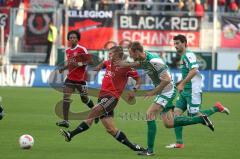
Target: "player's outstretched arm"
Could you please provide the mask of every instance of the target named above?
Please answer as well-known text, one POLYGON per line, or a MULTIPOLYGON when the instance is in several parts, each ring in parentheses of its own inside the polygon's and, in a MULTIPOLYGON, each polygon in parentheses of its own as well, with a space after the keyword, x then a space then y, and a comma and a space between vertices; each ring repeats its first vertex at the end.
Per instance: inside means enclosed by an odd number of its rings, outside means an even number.
POLYGON ((131 67, 136 68, 140 66, 140 63, 137 61, 133 62, 129 62, 120 60, 115 62, 114 61, 114 65, 116 65, 122 67, 131 67))
POLYGON ((96 71, 100 71, 104 66, 104 61, 102 62, 92 70, 96 71))
POLYGON ((89 64, 93 64, 93 55, 91 54, 79 54, 81 55, 77 55, 76 58, 75 56, 76 62, 81 62, 85 65, 89 64))

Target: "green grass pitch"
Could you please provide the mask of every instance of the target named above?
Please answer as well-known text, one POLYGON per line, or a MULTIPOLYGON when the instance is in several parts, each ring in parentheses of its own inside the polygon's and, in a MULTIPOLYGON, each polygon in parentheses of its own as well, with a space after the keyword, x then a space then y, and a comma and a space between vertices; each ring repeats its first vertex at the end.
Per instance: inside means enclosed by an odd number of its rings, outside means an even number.
MULTIPOLYGON (((101 123, 93 125, 91 129, 84 133, 75 137, 70 143, 65 142, 62 136, 59 135, 59 128, 54 123, 60 119, 55 115, 54 106, 62 97, 61 93, 48 88, 20 88, 0 87, 0 95, 3 99, 3 105, 5 109, 5 115, 4 119, 0 121, 0 159, 43 159, 54 159, 52 158, 62 159, 135 159, 149 158, 145 157, 137 156, 135 152, 120 144, 111 136, 106 133, 101 123), (33 136, 35 140, 35 144, 31 150, 21 150, 18 144, 18 138, 23 134, 29 134, 33 136)), ((220 101, 229 107, 231 114, 228 116, 224 114, 218 113, 210 117, 215 125, 215 132, 211 132, 207 127, 200 125, 189 126, 184 128, 184 134, 185 148, 181 150, 170 150, 165 148, 166 145, 175 141, 173 129, 167 129, 163 127, 162 121, 158 121, 158 130, 155 145, 155 151, 156 155, 150 158, 159 159, 237 159, 240 155, 240 125, 239 121, 240 117, 240 107, 239 103, 240 93, 204 93, 202 109, 208 108, 213 105, 215 101, 220 101)), ((144 100, 137 97, 137 104, 133 106, 129 106, 122 99, 116 110, 116 117, 115 119, 117 127, 125 132, 130 140, 141 145, 146 146, 146 122, 142 120, 136 120, 136 116, 122 116, 128 112, 135 114, 138 112, 144 113, 153 100, 144 100)), ((75 112, 88 109, 80 102, 79 96, 74 95, 71 110, 75 112)), ((78 125, 79 121, 71 121, 71 125, 70 129, 74 128, 78 125)))

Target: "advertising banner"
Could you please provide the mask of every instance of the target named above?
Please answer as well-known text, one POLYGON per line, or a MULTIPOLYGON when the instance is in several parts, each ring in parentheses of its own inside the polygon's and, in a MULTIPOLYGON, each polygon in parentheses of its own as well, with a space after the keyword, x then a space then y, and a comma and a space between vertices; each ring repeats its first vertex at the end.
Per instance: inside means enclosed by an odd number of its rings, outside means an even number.
MULTIPOLYGON (((9 65, 4 67, 4 73, 0 74, 1 86, 14 86, 37 87, 51 87, 57 86, 60 88, 62 85, 67 73, 67 70, 63 74, 59 74, 55 67, 47 66, 25 65, 9 65)), ((238 71, 201 71, 203 81, 202 85, 203 91, 227 92, 240 92, 240 75, 238 71)), ((88 75, 89 78, 88 83, 89 89, 93 88, 100 89, 102 81, 105 71, 103 70, 98 73, 89 68, 88 75)), ((141 89, 146 90, 153 89, 153 86, 151 80, 143 70, 138 70, 139 73, 142 79, 142 83, 141 89)), ((181 73, 177 70, 171 70, 173 78, 175 82, 179 81, 181 78, 181 73)), ((129 81, 129 86, 131 86, 133 82, 129 81)))
POLYGON ((233 15, 235 16, 222 16, 222 20, 221 25, 222 29, 221 42, 221 47, 230 48, 240 48, 240 16, 238 15, 239 16, 233 15))
POLYGON ((128 40, 133 41, 140 41, 145 46, 173 46, 173 37, 178 34, 182 34, 186 36, 188 40, 188 47, 199 47, 200 37, 200 20, 198 17, 190 16, 187 17, 183 16, 174 16, 160 15, 128 14, 129 15, 123 14, 118 14, 117 21, 118 41, 128 40))
MULTIPOLYGON (((240 92, 240 75, 238 71, 201 71, 202 78, 203 80, 202 85, 203 91, 218 92, 240 92)), ((144 85, 143 84, 143 89, 153 89, 153 87, 149 81, 151 81, 146 75, 145 79, 144 76, 142 76, 144 85)), ((181 80, 181 73, 177 70, 171 70, 173 79, 176 82, 181 80)))
POLYGON ((209 75, 207 76, 206 76, 208 80, 209 86, 208 84, 207 91, 211 91, 222 92, 220 91, 229 92, 240 92, 240 75, 239 71, 209 71, 209 75))
POLYGON ((156 46, 173 46, 173 42, 172 38, 178 34, 182 34, 186 36, 188 40, 189 47, 199 47, 200 39, 200 21, 199 17, 191 16, 177 16, 155 15, 117 14, 116 21, 113 20, 114 12, 110 11, 95 11, 70 10, 68 14, 69 14, 69 30, 78 30, 82 35, 80 43, 88 49, 93 50, 99 50, 105 48, 105 45, 113 41, 121 43, 125 41, 140 41, 143 45, 147 47, 156 46))
POLYGON ((24 3, 24 7, 26 8, 30 8, 32 9, 37 8, 36 13, 35 11, 29 12, 31 11, 27 11, 25 17, 26 15, 26 19, 24 22, 26 33, 25 38, 27 46, 28 45, 46 45, 47 43, 47 39, 49 28, 49 26, 48 25, 51 20, 54 24, 52 14, 53 16, 53 11, 47 11, 47 9, 51 9, 50 10, 57 7, 58 3, 56 0, 25 0, 24 3), (46 11, 39 11, 39 9, 43 9, 46 11))
POLYGON ((52 13, 45 13, 47 12, 41 13, 35 13, 29 12, 27 13, 26 28, 26 34, 25 38, 27 46, 28 45, 46 45, 47 43, 47 39, 49 28, 48 24, 49 24, 50 21, 52 21, 52 13))
POLYGON ((104 45, 109 41, 113 41, 113 14, 115 14, 111 11, 102 11, 74 10, 69 10, 69 30, 77 30, 81 33, 81 37, 80 44, 87 48, 87 49, 98 50, 104 49, 104 45))
POLYGON ((2 87, 3 86, 17 86, 32 87, 33 85, 34 80, 36 79, 35 75, 35 71, 38 66, 36 65, 5 65, 1 67, 3 68, 2 69, 0 77, 2 87))

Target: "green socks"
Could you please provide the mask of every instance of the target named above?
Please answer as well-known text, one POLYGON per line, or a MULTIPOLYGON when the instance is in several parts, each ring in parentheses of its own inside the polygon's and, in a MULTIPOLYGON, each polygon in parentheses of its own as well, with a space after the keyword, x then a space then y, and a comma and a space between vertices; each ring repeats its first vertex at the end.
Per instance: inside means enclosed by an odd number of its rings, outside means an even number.
POLYGON ((208 116, 210 116, 219 111, 218 108, 214 106, 214 107, 211 108, 206 110, 201 110, 200 112, 208 116))
POLYGON ((147 140, 148 144, 147 142, 148 148, 151 152, 152 150, 153 152, 154 143, 157 129, 156 128, 156 124, 155 120, 151 120, 153 121, 147 121, 148 129, 148 133, 147 140))
POLYGON ((194 117, 182 116, 177 116, 175 117, 174 118, 174 127, 183 126, 196 124, 200 123, 204 123, 203 119, 201 118, 203 117, 198 116, 194 117))
MULTIPOLYGON (((181 144, 183 144, 183 140, 182 133, 183 128, 182 126, 195 124, 202 123, 203 123, 203 120, 197 116, 193 117, 181 116, 176 116, 174 120, 174 126, 176 138, 176 143, 181 144), (193 119, 190 119, 191 118, 193 119)), ((200 111, 201 113, 206 115, 209 116, 213 115, 214 113, 218 112, 218 108, 217 107, 213 107, 211 108, 206 110, 202 110, 200 111)))
POLYGON ((181 126, 176 127, 174 128, 176 137, 176 143, 181 144, 183 144, 183 139, 182 135, 183 127, 181 126))

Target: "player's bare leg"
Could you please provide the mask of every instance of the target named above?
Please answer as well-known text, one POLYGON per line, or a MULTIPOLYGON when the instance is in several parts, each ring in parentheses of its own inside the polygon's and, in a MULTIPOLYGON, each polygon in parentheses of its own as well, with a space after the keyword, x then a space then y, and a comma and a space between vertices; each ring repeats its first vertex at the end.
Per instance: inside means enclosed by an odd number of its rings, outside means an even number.
POLYGON ((71 98, 70 100, 71 95, 74 91, 74 89, 70 87, 68 87, 66 86, 63 91, 64 91, 63 100, 63 116, 64 120, 62 121, 57 122, 56 125, 59 126, 68 128, 69 126, 68 115, 71 102, 71 98))
MULTIPOLYGON (((81 99, 83 103, 85 103, 88 107, 92 109, 94 106, 94 105, 93 101, 89 98, 87 94, 80 94, 81 99)), ((97 124, 99 122, 99 118, 98 117, 94 119, 95 123, 97 124)))

